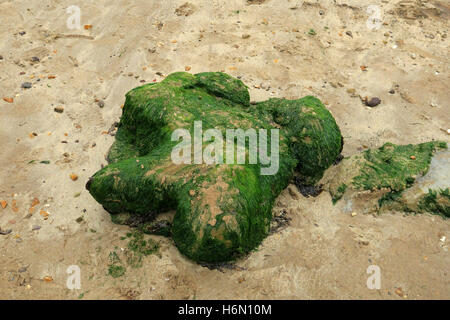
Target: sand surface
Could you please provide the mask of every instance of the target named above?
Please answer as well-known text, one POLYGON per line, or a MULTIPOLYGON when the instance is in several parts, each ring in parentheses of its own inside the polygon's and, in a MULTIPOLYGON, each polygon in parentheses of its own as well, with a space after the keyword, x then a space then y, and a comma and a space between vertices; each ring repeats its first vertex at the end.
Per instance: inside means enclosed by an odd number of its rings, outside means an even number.
POLYGON ((233 269, 211 270, 191 262, 180 254, 170 239, 151 236, 161 244, 160 255, 146 256, 142 267, 128 270, 122 277, 112 278, 108 273, 108 253, 126 248, 127 239, 120 240, 131 229, 111 223, 109 215, 84 189, 87 179, 106 163, 105 155, 115 138, 107 132, 120 116, 125 93, 138 85, 161 80, 170 72, 188 70, 193 73, 222 70, 243 80, 249 86, 252 101, 275 97, 297 98, 313 94, 322 100, 335 117, 345 138, 343 155, 347 156, 368 148, 377 147, 388 141, 399 144, 441 140, 449 142, 449 28, 450 6, 448 1, 391 1, 365 0, 307 1, 269 0, 250 5, 244 0, 192 0, 183 8, 184 0, 148 1, 0 0, 0 200, 7 201, 7 207, 0 210, 0 228, 13 231, 7 235, 0 235, 0 299, 278 299, 450 299, 449 251, 450 223, 437 216, 388 213, 378 216, 346 213, 339 203, 334 207, 326 192, 315 198, 304 198, 292 184, 279 197, 273 213, 283 212, 291 220, 289 226, 269 236, 256 251, 238 262, 233 269), (81 271, 81 289, 67 289, 67 267, 78 264, 81 271), (370 290, 366 284, 369 265, 378 265, 381 271, 381 289, 370 290), (66 7, 77 5, 81 11, 81 29, 68 29, 66 7), (381 12, 379 29, 370 28, 368 8, 375 4, 381 12), (381 98, 381 105, 369 109, 360 100, 366 96, 381 98), (29 211, 35 197, 39 200, 30 216, 29 211), (31 82, 31 88, 21 88, 24 82, 31 82), (75 182, 70 179, 71 173, 79 176, 75 182), (54 112, 57 107, 65 109, 62 113, 54 112))

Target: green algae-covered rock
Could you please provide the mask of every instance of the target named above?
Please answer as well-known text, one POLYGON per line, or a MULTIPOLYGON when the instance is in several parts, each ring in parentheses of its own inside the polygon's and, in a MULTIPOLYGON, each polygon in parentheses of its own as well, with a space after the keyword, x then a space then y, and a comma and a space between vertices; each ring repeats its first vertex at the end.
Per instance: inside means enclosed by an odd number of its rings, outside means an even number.
MULTIPOLYGON (((275 199, 288 184, 295 170, 309 183, 315 183, 322 177, 323 173, 336 159, 342 148, 341 133, 332 116, 319 100, 313 97, 294 100, 271 99, 262 103, 251 104, 247 87, 239 80, 222 73, 203 73, 194 75, 180 72, 171 74, 161 82, 138 87, 127 93, 122 115, 115 141, 108 155, 110 164, 95 174, 88 182, 87 188, 95 199, 113 216, 113 220, 122 223, 132 215, 145 216, 170 210, 176 210, 170 232, 179 250, 188 257, 198 262, 221 262, 231 260, 256 248, 268 233, 272 216, 271 211, 275 199), (234 154, 217 147, 212 153, 210 146, 222 141, 217 133, 222 134, 224 142, 230 129, 243 129, 244 139, 250 140, 252 130, 260 134, 264 129, 267 135, 265 151, 259 139, 258 148, 250 149, 249 143, 245 144, 244 163, 234 154), (188 157, 191 161, 174 161, 173 154, 180 142, 180 137, 188 144, 188 157), (199 137, 204 142, 199 150, 195 145, 191 148, 199 126, 204 132, 210 129, 217 129, 216 135, 199 137), (209 164, 196 161, 198 153, 211 155, 217 161, 209 164), (177 135, 174 140, 173 133, 179 129, 184 129, 190 136, 177 135), (276 164, 262 161, 251 161, 254 151, 258 159, 275 160, 276 164), (279 146, 278 162, 274 153, 275 146, 279 146)), ((232 142, 240 139, 237 135, 228 140, 232 142)), ((153 225, 147 225, 144 229, 153 229, 153 225)))
POLYGON ((446 143, 434 141, 413 145, 396 145, 388 142, 378 149, 366 151, 343 160, 340 165, 328 171, 324 179, 334 203, 342 199, 346 203, 344 207, 350 211, 377 212, 388 210, 394 210, 419 213, 426 212, 449 218, 450 212, 449 178, 450 174, 449 152, 446 143))

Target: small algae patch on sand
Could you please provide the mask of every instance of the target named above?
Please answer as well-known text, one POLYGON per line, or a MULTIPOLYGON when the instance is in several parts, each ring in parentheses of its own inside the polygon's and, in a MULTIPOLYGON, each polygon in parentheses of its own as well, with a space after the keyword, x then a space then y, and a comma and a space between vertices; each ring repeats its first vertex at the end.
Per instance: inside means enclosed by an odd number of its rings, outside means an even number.
POLYGON ((138 230, 128 233, 122 240, 130 240, 124 250, 117 250, 111 251, 109 255, 108 274, 114 278, 122 277, 125 274, 127 267, 136 268, 141 268, 145 257, 154 254, 159 255, 159 243, 150 238, 146 239, 143 233, 138 230))
POLYGON ((109 257, 108 274, 114 278, 118 278, 124 275, 126 271, 126 268, 122 265, 122 261, 121 260, 115 251, 111 251, 113 252, 110 252, 109 257))
POLYGON ((444 216, 448 214, 449 207, 448 194, 448 180, 444 181, 445 173, 450 170, 448 163, 435 169, 433 165, 433 157, 448 159, 448 150, 445 142, 434 141, 412 145, 396 145, 388 142, 378 149, 370 150, 343 160, 341 164, 327 172, 328 188, 334 203, 342 198, 353 206, 361 205, 366 210, 388 210, 393 209, 408 212, 425 212, 434 213, 444 216), (436 179, 440 180, 441 184, 436 185, 436 179))
POLYGON ((127 260, 128 265, 134 268, 138 268, 142 266, 143 258, 149 255, 154 254, 158 254, 159 248, 159 243, 149 237, 147 240, 144 238, 144 234, 139 231, 134 231, 131 236, 131 239, 127 246, 127 250, 125 253, 127 260))
MULTIPOLYGON (((302 176, 302 180, 310 184, 316 183, 341 152, 343 143, 340 130, 331 114, 317 98, 307 97, 296 100, 272 99, 251 105, 247 87, 239 80, 219 72, 210 72, 193 75, 184 72, 170 74, 161 82, 138 87, 127 93, 122 115, 114 143, 108 155, 110 164, 95 174, 89 181, 86 187, 94 198, 111 214, 114 222, 136 226, 143 232, 153 233, 157 226, 152 219, 135 219, 134 216, 147 217, 163 212, 176 210, 172 225, 160 229, 161 234, 171 235, 177 247, 183 254, 197 262, 210 263, 231 261, 257 247, 269 232, 273 204, 277 196, 288 184, 295 170, 302 176), (279 130, 279 155, 278 170, 272 175, 262 175, 261 171, 268 164, 249 164, 249 144, 245 145, 246 164, 226 164, 228 155, 224 152, 223 164, 174 164, 171 159, 171 154, 178 141, 171 141, 171 135, 175 129, 186 128, 194 138, 194 121, 201 121, 203 131, 216 128, 225 138, 227 129, 264 129, 268 133, 266 150, 272 150, 272 129, 279 130)), ((257 159, 261 159, 260 147, 257 151, 257 159)), ((205 151, 210 141, 202 144, 205 151)))

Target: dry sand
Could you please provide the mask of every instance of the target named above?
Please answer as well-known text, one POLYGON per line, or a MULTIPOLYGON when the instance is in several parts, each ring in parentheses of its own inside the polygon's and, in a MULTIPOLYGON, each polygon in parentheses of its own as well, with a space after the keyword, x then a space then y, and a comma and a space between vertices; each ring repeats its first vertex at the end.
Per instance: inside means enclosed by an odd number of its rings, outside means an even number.
POLYGON ((161 243, 160 256, 152 255, 145 258, 143 268, 127 269, 125 276, 115 279, 107 274, 109 252, 125 247, 128 240, 120 240, 130 229, 112 224, 109 216, 84 188, 87 179, 106 162, 104 156, 115 138, 105 133, 120 116, 125 93, 144 82, 160 81, 164 75, 190 67, 192 73, 222 70, 243 80, 250 87, 251 99, 257 101, 272 97, 300 98, 308 93, 319 97, 334 115, 345 137, 344 155, 348 156, 366 148, 378 147, 388 140, 394 143, 417 143, 437 139, 449 142, 449 52, 448 25, 450 10, 449 1, 389 1, 367 0, 308 1, 268 0, 249 6, 245 0, 189 0, 191 4, 176 11, 186 1, 78 1, 70 0, 48 1, 1 0, 0 7, 0 96, 14 98, 12 103, 0 99, 0 199, 8 202, 6 209, 0 208, 0 228, 13 230, 9 235, 0 235, 0 299, 53 299, 232 299, 427 299, 450 298, 449 254, 450 222, 436 216, 389 213, 378 216, 345 213, 340 203, 333 207, 329 194, 323 193, 315 198, 303 198, 292 185, 279 196, 274 212, 285 211, 291 222, 288 227, 268 237, 257 250, 238 262, 235 269, 211 270, 191 262, 180 254, 170 239, 153 236, 161 243), (381 270, 381 290, 369 290, 366 284, 368 265, 378 265, 381 270), (81 30, 68 30, 66 8, 75 4, 81 8, 81 30), (81 269, 81 290, 68 290, 66 268, 77 264, 81 269), (378 5, 382 12, 382 25, 377 31, 367 27, 369 5, 378 5), (359 96, 379 97, 383 102, 375 108, 364 107, 359 96), (27 217, 34 197, 40 200, 33 214, 27 217), (20 88, 23 82, 31 82, 31 89, 20 88), (64 113, 54 113, 54 107, 64 107, 64 113), (68 177, 71 173, 79 175, 75 182, 68 177), (95 99, 105 102, 101 109, 95 99))

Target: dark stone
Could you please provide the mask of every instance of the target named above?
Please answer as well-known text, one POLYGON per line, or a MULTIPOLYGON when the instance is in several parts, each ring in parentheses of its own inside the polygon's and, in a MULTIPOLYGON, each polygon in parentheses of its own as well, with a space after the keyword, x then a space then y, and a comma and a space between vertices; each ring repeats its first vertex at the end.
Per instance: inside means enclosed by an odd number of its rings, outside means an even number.
POLYGON ((366 100, 365 104, 370 107, 374 107, 378 106, 381 102, 381 100, 379 98, 375 97, 369 100, 366 100))
POLYGON ((28 89, 32 87, 32 84, 29 82, 24 82, 23 84, 22 82, 21 88, 28 89))

